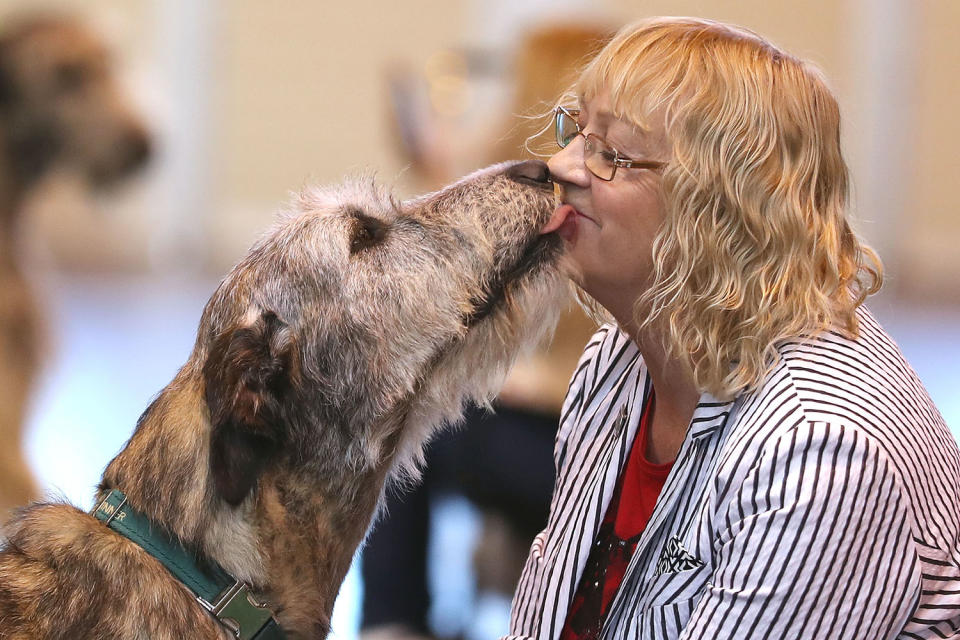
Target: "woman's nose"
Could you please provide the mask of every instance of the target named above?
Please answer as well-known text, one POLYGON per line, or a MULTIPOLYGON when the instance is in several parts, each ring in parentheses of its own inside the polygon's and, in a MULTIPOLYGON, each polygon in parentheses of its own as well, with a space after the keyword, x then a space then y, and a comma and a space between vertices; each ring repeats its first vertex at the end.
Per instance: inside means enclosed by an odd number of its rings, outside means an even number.
POLYGON ((586 187, 589 183, 589 175, 583 163, 583 143, 582 136, 578 136, 565 147, 561 149, 547 161, 551 177, 556 182, 564 182, 586 187))

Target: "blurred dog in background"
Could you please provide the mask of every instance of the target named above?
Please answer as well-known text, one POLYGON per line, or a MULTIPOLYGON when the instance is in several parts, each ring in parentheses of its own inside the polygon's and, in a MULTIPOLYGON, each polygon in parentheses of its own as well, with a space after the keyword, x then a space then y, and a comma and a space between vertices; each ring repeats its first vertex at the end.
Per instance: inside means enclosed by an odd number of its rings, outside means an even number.
POLYGON ((4 519, 7 511, 36 497, 36 486, 22 455, 24 412, 39 365, 43 322, 23 272, 19 226, 25 200, 51 170, 60 167, 80 174, 92 190, 114 184, 144 164, 150 154, 150 140, 145 127, 123 97, 112 74, 106 48, 92 32, 74 20, 52 17, 25 18, 0 32, 0 519, 4 519))

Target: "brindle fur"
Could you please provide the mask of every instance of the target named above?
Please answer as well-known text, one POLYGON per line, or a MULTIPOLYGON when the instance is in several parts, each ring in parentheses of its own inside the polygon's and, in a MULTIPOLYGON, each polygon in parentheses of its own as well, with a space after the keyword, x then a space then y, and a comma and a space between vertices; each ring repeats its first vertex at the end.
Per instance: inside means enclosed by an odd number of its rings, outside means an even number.
MULTIPOLYGON (((337 591, 375 513, 387 478, 414 474, 424 442, 440 424, 458 420, 465 401, 486 401, 495 393, 515 355, 544 337, 567 295, 559 238, 537 234, 553 207, 552 189, 542 162, 492 166, 436 193, 403 203, 394 202, 368 181, 302 193, 293 209, 229 274, 205 307, 192 357, 145 412, 127 446, 106 468, 97 500, 113 487, 125 491, 131 504, 193 548, 254 587, 291 638, 325 638, 337 591)), ((0 638, 150 638, 154 640, 229 637, 154 559, 86 514, 61 503, 25 508, 8 527, 6 549, 0 552, 0 638)))
POLYGON ((144 128, 123 100, 111 75, 104 46, 89 32, 74 22, 62 19, 42 18, 19 23, 0 34, 0 444, 0 520, 4 520, 9 509, 36 497, 36 487, 22 456, 22 425, 29 392, 39 364, 41 317, 22 271, 18 254, 18 217, 28 194, 52 168, 66 166, 83 174, 92 187, 105 186, 127 175, 147 158, 149 144, 144 128))

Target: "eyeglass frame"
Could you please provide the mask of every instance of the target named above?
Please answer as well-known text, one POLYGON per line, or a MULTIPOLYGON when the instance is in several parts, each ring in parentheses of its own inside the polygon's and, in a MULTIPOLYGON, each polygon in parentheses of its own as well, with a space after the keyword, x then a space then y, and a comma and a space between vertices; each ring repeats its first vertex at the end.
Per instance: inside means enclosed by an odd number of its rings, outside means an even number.
POLYGON ((554 125, 555 141, 561 149, 566 148, 577 135, 584 137, 585 142, 584 151, 584 166, 596 177, 604 181, 611 181, 615 178, 617 168, 635 168, 653 170, 659 170, 668 163, 650 160, 633 160, 620 154, 618 150, 603 138, 595 133, 584 133, 577 120, 580 109, 570 109, 559 105, 555 108, 554 125), (586 143, 590 141, 590 137, 614 152, 614 157, 611 166, 609 160, 602 160, 612 167, 612 172, 609 178, 597 174, 586 162, 586 143), (563 116, 570 118, 577 130, 576 134, 564 144, 561 138, 561 128, 560 123, 563 116))

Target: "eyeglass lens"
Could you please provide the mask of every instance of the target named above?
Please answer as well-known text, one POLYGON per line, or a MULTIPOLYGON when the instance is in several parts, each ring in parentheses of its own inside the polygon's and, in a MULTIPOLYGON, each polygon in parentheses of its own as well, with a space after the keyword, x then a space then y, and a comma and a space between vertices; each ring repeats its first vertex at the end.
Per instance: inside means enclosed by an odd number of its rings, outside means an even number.
MULTIPOLYGON (((612 180, 616 170, 614 163, 616 152, 600 139, 592 134, 585 135, 584 150, 583 156, 585 165, 594 175, 603 180, 612 180)), ((555 127, 556 141, 561 148, 568 146, 580 132, 579 126, 574 118, 564 110, 558 109, 556 113, 555 127)))
POLYGON ((584 149, 584 162, 588 169, 597 177, 607 181, 612 180, 616 170, 614 163, 616 153, 600 139, 592 134, 586 137, 584 149))
POLYGON ((558 110, 556 114, 555 127, 556 138, 558 145, 562 148, 570 144, 579 132, 579 128, 576 120, 564 111, 558 110))

